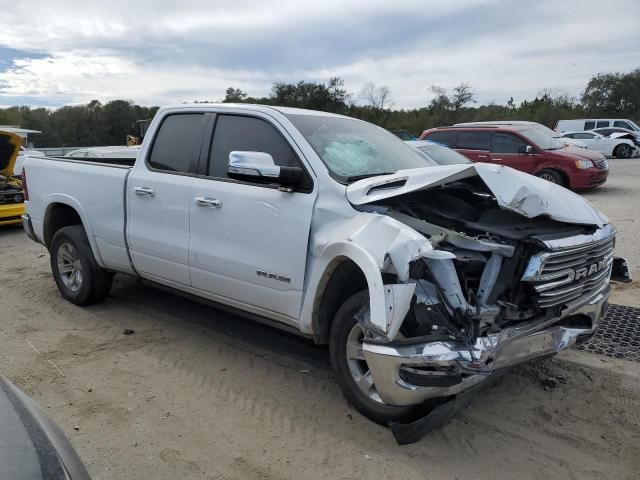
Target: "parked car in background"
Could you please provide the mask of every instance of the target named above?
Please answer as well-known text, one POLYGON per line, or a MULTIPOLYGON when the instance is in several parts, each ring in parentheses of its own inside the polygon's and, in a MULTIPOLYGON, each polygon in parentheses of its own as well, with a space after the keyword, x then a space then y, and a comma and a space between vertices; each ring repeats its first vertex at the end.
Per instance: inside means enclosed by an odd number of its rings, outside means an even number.
POLYGON ((39 150, 28 149, 23 146, 21 146, 19 150, 17 158, 14 165, 13 174, 18 177, 21 175, 22 167, 24 160, 25 156, 45 156, 44 152, 37 151, 39 150))
POLYGON ((467 157, 444 145, 428 140, 413 140, 404 142, 417 150, 435 165, 444 165, 465 164, 472 163, 467 157))
POLYGON ((438 142, 456 150, 474 162, 494 163, 508 166, 564 186, 573 190, 582 190, 594 188, 604 183, 608 175, 608 164, 601 154, 587 150, 566 147, 563 143, 538 129, 523 125, 519 126, 513 125, 496 126, 492 125, 476 126, 462 127, 442 127, 430 129, 423 132, 419 139, 438 142))
POLYGON ((0 225, 8 225, 19 224, 21 221, 21 216, 24 212, 24 198, 21 180, 13 175, 15 165, 22 142, 22 138, 16 134, 9 131, 0 131, 0 225))
MULTIPOLYGON (((560 139, 561 135, 548 127, 542 124, 536 122, 526 121, 504 120, 506 121, 490 121, 470 122, 453 124, 456 126, 485 126, 489 125, 506 126, 512 125, 517 126, 528 126, 535 128, 552 137, 560 139)), ((573 146, 584 149, 587 149, 587 145, 584 143, 574 139, 568 138, 562 138, 562 142, 567 146, 573 146)))
MULTIPOLYGON (((27 157, 24 178, 28 209, 22 220, 28 237, 47 246, 54 279, 64 299, 81 306, 104 300, 111 287, 114 272, 129 274, 245 314, 328 345, 338 384, 348 400, 362 413, 380 424, 413 422, 435 405, 448 401, 506 367, 554 354, 593 334, 606 309, 611 275, 624 271, 624 260, 614 258, 615 227, 585 199, 563 188, 503 166, 474 163, 435 165, 389 132, 370 123, 330 113, 264 105, 198 104, 160 108, 133 166, 60 158, 27 157)), ((493 144, 534 157, 541 142, 524 142, 525 134, 496 129, 493 144)), ((478 129, 455 129, 452 133, 486 133, 478 129)), ((451 402, 441 413, 455 411, 451 402)))
POLYGON ((564 132, 575 131, 592 130, 596 128, 618 127, 640 132, 640 126, 630 119, 575 119, 573 120, 559 120, 554 127, 555 131, 560 133, 564 132))
POLYGON ((566 138, 577 139, 587 144, 588 148, 605 156, 605 157, 628 158, 637 155, 638 149, 633 140, 622 138, 610 138, 593 131, 576 131, 572 132, 566 132, 561 135, 566 138))
POLYGON ((94 147, 89 147, 75 150, 65 155, 65 157, 80 158, 105 158, 114 159, 118 158, 135 159, 140 149, 139 144, 134 146, 116 146, 94 147))
POLYGON ((632 140, 636 145, 638 147, 640 147, 640 132, 634 131, 628 129, 616 127, 608 127, 604 128, 598 128, 591 130, 607 137, 614 138, 624 138, 632 140))

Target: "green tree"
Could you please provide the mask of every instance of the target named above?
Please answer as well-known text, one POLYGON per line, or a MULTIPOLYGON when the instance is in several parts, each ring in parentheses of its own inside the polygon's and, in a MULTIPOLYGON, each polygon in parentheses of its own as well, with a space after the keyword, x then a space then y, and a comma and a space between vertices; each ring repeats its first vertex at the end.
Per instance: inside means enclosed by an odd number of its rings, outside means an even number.
POLYGON ((239 88, 229 87, 226 91, 225 96, 223 100, 224 103, 242 103, 247 98, 248 94, 239 88))
POLYGON ((628 73, 601 73, 590 79, 582 95, 582 102, 587 112, 593 115, 604 115, 636 118, 640 117, 640 67, 628 73))

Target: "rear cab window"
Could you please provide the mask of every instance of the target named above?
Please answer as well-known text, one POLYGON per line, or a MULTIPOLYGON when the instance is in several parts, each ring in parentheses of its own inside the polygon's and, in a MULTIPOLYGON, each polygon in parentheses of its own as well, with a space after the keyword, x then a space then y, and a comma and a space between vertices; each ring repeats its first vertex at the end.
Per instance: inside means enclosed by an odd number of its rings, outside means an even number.
POLYGON ((460 131, 458 134, 456 148, 468 150, 490 150, 491 132, 483 131, 460 131))
POLYGON ((154 139, 148 159, 148 166, 152 169, 171 173, 196 174, 198 156, 200 152, 206 121, 205 113, 181 113, 167 115, 163 120, 154 139))

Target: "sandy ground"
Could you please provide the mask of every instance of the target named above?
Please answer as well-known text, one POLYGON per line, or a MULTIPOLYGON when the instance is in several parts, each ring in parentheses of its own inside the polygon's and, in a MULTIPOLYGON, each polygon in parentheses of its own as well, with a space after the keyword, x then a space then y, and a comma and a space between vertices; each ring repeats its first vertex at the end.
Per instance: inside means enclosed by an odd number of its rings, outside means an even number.
MULTIPOLYGON (((442 429, 409 446, 398 447, 389 431, 364 419, 344 401, 333 379, 326 349, 289 335, 145 286, 132 278, 118 277, 108 301, 89 308, 79 308, 61 300, 50 273, 48 256, 44 248, 27 240, 19 229, 0 229, 0 371, 34 398, 68 435, 95 479, 350 479, 354 478, 505 479, 593 478, 636 479, 640 470, 640 365, 575 351, 510 372, 442 429), (555 387, 545 386, 549 378, 555 379, 555 387), (125 329, 136 331, 124 336, 125 329)), ((637 214, 640 161, 615 163, 612 180, 605 189, 587 195, 620 227, 619 253, 627 256, 637 272, 640 261, 637 214)), ((638 290, 634 286, 616 290, 615 302, 640 306, 638 290)))

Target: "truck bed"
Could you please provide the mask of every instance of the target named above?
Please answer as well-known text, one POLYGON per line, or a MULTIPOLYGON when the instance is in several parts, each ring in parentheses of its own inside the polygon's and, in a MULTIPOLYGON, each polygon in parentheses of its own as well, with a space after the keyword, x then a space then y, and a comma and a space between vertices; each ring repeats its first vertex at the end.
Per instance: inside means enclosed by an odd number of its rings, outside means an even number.
POLYGON ((66 205, 77 211, 86 227, 88 236, 97 261, 101 266, 106 265, 126 271, 130 271, 130 265, 126 251, 124 231, 125 223, 125 185, 131 166, 123 163, 134 159, 97 159, 87 160, 53 157, 28 157, 24 165, 29 196, 29 210, 35 234, 42 243, 46 241, 43 223, 50 210, 51 206, 66 205), (49 204, 49 211, 44 207, 49 204))

